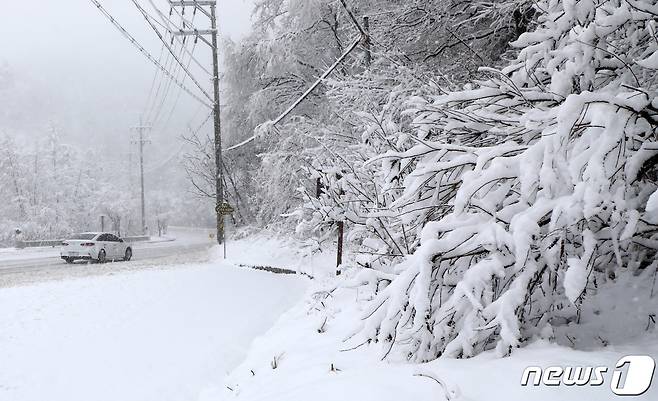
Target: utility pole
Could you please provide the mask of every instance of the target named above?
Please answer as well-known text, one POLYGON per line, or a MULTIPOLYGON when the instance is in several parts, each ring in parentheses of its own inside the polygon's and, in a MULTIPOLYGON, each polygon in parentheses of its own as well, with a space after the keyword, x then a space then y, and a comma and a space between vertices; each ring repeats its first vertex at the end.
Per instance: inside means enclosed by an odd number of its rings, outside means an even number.
MULTIPOLYGON (((211 14, 212 46, 213 68, 214 109, 214 135, 215 145, 216 183, 216 209, 224 203, 223 176, 223 168, 221 136, 220 104, 219 93, 219 76, 218 65, 217 42, 216 13, 215 4, 210 5, 211 14)), ((217 226, 217 239, 219 244, 224 243, 224 215, 220 212, 216 210, 217 226)))
POLYGON ((153 127, 149 125, 143 125, 140 117, 139 125, 132 127, 132 129, 138 131, 139 138, 136 142, 139 146, 140 175, 141 203, 141 231, 143 235, 146 235, 145 203, 144 176, 144 163, 143 148, 145 143, 150 143, 150 141, 144 138, 144 131, 150 130, 153 127))
POLYGON ((130 192, 131 195, 134 195, 133 168, 133 151, 131 146, 130 145, 128 152, 128 173, 129 177, 128 177, 130 192))
POLYGON ((224 242, 224 215, 220 212, 221 208, 224 203, 223 168, 221 134, 220 107, 218 55, 216 13, 216 0, 203 0, 169 1, 170 7, 184 7, 188 6, 192 7, 206 15, 210 19, 211 29, 200 30, 196 29, 188 30, 181 29, 177 31, 172 32, 173 35, 188 36, 194 36, 196 40, 200 39, 211 47, 213 60, 213 78, 214 102, 213 106, 214 122, 214 143, 216 174, 215 175, 217 240, 220 245, 224 242), (210 43, 203 35, 211 35, 210 43), (209 7, 209 11, 204 8, 204 6, 209 7))

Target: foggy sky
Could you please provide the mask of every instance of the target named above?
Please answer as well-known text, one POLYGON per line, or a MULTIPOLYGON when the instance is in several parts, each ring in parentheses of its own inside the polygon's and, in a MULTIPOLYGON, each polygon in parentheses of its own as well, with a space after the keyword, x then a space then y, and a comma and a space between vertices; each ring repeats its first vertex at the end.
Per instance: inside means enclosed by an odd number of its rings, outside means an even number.
MULTIPOLYGON (((11 73, 15 86, 13 93, 19 94, 10 100, 18 116, 10 121, 0 121, 0 129, 18 136, 36 137, 44 134, 49 121, 55 123, 66 141, 90 146, 111 146, 128 143, 130 139, 129 126, 136 124, 145 107, 148 94, 153 81, 155 67, 120 34, 89 0, 72 0, 58 1, 36 0, 30 2, 14 1, 3 4, 0 13, 0 66, 5 65, 11 73)), ((176 109, 172 103, 178 92, 178 87, 172 86, 168 101, 163 108, 163 116, 174 110, 168 125, 164 127, 165 116, 151 135, 170 148, 179 146, 175 140, 187 125, 196 126, 209 112, 185 93, 181 94, 176 109)), ((131 0, 100 0, 101 4, 156 58, 160 55, 161 43, 134 5, 131 0)), ((218 0, 220 31, 236 41, 250 30, 251 0, 218 0)), ((210 53, 205 45, 199 41, 195 55, 201 62, 211 65, 210 53)), ((192 67, 194 74, 211 94, 210 76, 192 67)), ((208 27, 208 20, 199 13, 194 21, 201 27, 208 27)), ((167 13, 169 9, 165 0, 154 0, 167 13)), ((139 0, 147 11, 152 12, 148 0, 139 0)), ((195 86, 187 79, 186 84, 190 89, 195 86)))

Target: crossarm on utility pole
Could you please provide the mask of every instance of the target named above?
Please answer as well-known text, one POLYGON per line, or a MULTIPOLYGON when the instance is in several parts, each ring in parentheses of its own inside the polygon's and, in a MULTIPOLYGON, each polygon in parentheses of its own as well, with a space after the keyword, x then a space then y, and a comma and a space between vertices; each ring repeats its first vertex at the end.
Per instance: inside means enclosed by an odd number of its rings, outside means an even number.
MULTIPOLYGON (((347 56, 352 51, 357 47, 362 38, 360 37, 353 42, 345 51, 314 83, 290 106, 273 121, 271 123, 272 127, 281 121, 301 103, 312 91, 334 71, 347 56)), ((233 150, 253 141, 258 135, 254 135, 237 144, 227 148, 226 151, 233 150)))
POLYGON ((169 2, 170 6, 180 6, 184 7, 189 6, 215 6, 217 1, 213 0, 208 0, 176 1, 172 0, 170 1, 169 2))
POLYGON ((192 36, 205 35, 214 34, 216 33, 216 29, 212 29, 186 30, 180 29, 178 30, 172 30, 171 33, 176 36, 192 36))
POLYGON ((209 100, 214 100, 207 92, 194 76, 176 54, 176 53, 172 48, 167 42, 160 32, 151 20, 151 18, 141 5, 136 0, 132 0, 134 4, 143 16, 148 24, 156 34, 164 46, 169 52, 173 58, 183 71, 197 87, 205 97, 209 100))

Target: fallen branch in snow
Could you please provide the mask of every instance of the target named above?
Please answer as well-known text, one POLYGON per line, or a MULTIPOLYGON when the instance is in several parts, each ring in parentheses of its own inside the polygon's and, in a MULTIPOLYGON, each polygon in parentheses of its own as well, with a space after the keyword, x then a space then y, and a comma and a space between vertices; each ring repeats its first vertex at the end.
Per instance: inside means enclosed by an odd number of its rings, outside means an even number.
POLYGON ((327 321, 327 317, 325 317, 321 325, 317 330, 318 333, 324 333, 326 329, 325 328, 326 323, 327 321))
POLYGON ((447 401, 450 401, 459 398, 459 392, 456 390, 449 390, 446 384, 441 380, 435 376, 431 373, 425 372, 420 372, 413 375, 419 377, 424 377, 430 379, 434 381, 440 385, 443 391, 445 397, 447 401))

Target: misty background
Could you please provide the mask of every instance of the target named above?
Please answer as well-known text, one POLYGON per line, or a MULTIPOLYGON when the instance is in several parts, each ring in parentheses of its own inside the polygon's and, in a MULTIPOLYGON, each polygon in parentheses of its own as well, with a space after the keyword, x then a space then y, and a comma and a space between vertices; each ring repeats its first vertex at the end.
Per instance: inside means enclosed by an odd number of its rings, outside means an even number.
MULTIPOLYGON (((29 149, 55 133, 59 142, 81 150, 99 152, 118 174, 131 174, 130 186, 138 187, 137 132, 130 129, 140 122, 153 124, 153 129, 146 136, 149 141, 145 146, 146 191, 165 185, 193 199, 179 158, 185 151, 181 136, 199 126, 209 114, 209 110, 156 72, 156 67, 142 54, 103 16, 92 2, 85 0, 54 2, 41 0, 33 2, 14 2, 4 5, 0 25, 0 135, 8 136, 20 147, 29 149)), ((159 39, 131 0, 102 2, 102 4, 131 35, 166 66, 175 67, 159 39)), ((229 39, 238 41, 251 30, 251 0, 218 1, 218 22, 222 40, 229 39)), ((193 54, 197 60, 211 70, 211 53, 207 45, 199 41, 193 54)), ((211 94, 211 77, 192 63, 190 69, 207 91, 211 94)), ((202 14, 193 15, 188 7, 186 18, 194 18, 199 27, 209 26, 209 20, 202 14)), ((176 76, 196 93, 201 93, 180 70, 176 76)), ((164 13, 169 11, 168 1, 153 0, 164 13)), ((153 16, 157 16, 147 1, 141 1, 141 5, 153 16)), ((210 131, 213 124, 206 124, 200 132, 210 131)), ((212 221, 212 209, 208 209, 208 218, 212 221)), ((188 50, 194 46, 188 38, 188 50)), ((90 160, 91 165, 98 164, 99 160, 90 160)))

